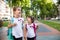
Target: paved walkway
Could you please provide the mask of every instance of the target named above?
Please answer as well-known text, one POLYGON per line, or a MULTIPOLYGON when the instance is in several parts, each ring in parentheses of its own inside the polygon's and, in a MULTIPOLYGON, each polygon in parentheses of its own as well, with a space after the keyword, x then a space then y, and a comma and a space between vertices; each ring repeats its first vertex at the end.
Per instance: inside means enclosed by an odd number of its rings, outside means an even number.
POLYGON ((55 29, 51 27, 49 27, 49 26, 39 22, 39 21, 36 20, 35 23, 36 23, 40 26, 39 27, 37 31, 37 40, 60 40, 60 32, 55 29))

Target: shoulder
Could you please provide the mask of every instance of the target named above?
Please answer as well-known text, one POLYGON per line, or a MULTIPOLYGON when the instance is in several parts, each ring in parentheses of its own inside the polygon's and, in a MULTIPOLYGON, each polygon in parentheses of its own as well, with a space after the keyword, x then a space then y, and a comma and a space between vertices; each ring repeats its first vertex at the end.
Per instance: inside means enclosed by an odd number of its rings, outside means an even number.
POLYGON ((24 21, 24 18, 18 18, 21 19, 24 21))
POLYGON ((34 23, 32 24, 36 27, 38 27, 37 23, 34 23))
POLYGON ((24 20, 24 18, 21 19, 24 20))
POLYGON ((13 16, 12 18, 10 18, 11 21, 15 19, 13 16))
POLYGON ((11 19, 10 17, 10 22, 13 23, 15 19, 13 16, 11 19))
POLYGON ((33 23, 33 24, 37 26, 37 23, 33 23))

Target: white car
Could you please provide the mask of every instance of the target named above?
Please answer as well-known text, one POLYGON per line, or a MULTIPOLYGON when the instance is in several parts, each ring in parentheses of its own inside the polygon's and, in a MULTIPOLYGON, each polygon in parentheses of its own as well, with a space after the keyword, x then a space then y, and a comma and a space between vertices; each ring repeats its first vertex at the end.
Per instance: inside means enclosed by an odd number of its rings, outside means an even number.
POLYGON ((60 20, 60 17, 56 17, 57 20, 60 20))

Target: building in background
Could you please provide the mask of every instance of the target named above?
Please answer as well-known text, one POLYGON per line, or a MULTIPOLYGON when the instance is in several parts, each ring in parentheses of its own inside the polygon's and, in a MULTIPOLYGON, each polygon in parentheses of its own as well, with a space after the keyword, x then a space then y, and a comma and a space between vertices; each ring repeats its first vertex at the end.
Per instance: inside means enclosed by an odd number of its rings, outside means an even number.
POLYGON ((9 19, 10 19, 10 7, 6 4, 5 0, 0 0, 0 18, 4 20, 9 19))

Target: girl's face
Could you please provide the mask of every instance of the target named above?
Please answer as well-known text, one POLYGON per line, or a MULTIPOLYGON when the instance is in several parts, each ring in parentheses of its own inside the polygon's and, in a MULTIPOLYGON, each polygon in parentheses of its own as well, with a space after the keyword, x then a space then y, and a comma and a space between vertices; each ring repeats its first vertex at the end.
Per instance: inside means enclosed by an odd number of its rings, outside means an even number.
POLYGON ((21 8, 17 8, 15 12, 14 11, 15 14, 13 15, 19 16, 17 17, 21 16, 21 8))
POLYGON ((27 19, 28 23, 32 23, 31 20, 31 18, 27 17, 27 19))

